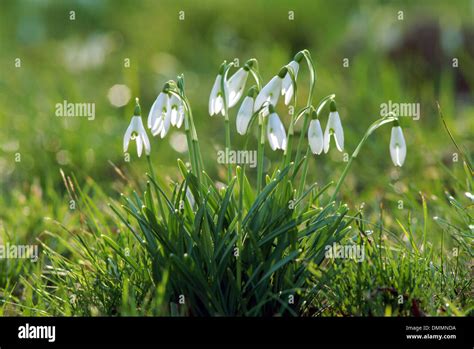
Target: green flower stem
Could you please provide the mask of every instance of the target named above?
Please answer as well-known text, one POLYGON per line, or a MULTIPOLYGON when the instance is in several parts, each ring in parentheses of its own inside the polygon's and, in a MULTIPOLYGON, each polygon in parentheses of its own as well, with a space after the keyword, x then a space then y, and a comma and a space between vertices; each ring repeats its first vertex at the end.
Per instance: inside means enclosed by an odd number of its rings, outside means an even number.
MULTIPOLYGON (((306 105, 307 111, 311 107, 316 80, 316 72, 314 63, 308 50, 302 50, 303 54, 306 60, 310 73, 310 85, 309 92, 306 105)), ((299 163, 301 155, 301 152, 305 135, 309 125, 310 117, 310 113, 309 111, 304 114, 303 126, 299 138, 295 159, 295 163, 299 163)), ((306 152, 306 156, 304 159, 302 176, 300 182, 299 188, 297 193, 299 197, 304 189, 307 174, 309 153, 309 147, 306 152)))
MULTIPOLYGON (((245 167, 245 163, 243 163, 240 171, 239 182, 239 192, 238 213, 237 230, 238 238, 237 242, 237 246, 239 253, 237 260, 237 276, 236 278, 238 286, 239 292, 241 289, 241 283, 242 277, 241 279, 242 271, 241 252, 243 249, 243 231, 242 227, 243 205, 244 191, 245 167)), ((248 142, 249 138, 248 133, 245 141, 244 150, 246 151, 248 147, 248 142)))
POLYGON ((202 154, 200 150, 200 147, 196 129, 194 122, 194 120, 191 108, 189 108, 189 113, 191 128, 191 136, 193 147, 193 155, 196 166, 196 175, 198 179, 200 179, 200 175, 202 170, 204 170, 204 164, 202 158, 202 154))
MULTIPOLYGON (((239 195, 238 210, 237 233, 238 234, 237 247, 239 252, 239 256, 237 260, 237 276, 236 278, 238 286, 239 291, 241 291, 241 287, 242 277, 241 279, 242 271, 241 252, 243 249, 243 231, 242 227, 243 207, 243 201, 245 192, 245 184, 244 186, 246 164, 244 162, 240 170, 239 181, 239 195)), ((247 151, 249 139, 250 137, 247 131, 244 147, 244 151, 247 151)), ((248 126, 249 130, 250 129, 255 119, 253 117, 248 126)))
MULTIPOLYGON (((231 150, 230 131, 230 123, 228 115, 228 110, 226 106, 225 109, 225 122, 224 120, 225 128, 225 144, 226 150, 230 151, 231 150)), ((228 183, 230 183, 232 179, 232 166, 229 162, 229 164, 227 164, 228 172, 228 183)))
POLYGON ((295 119, 296 121, 295 113, 294 111, 296 107, 296 98, 294 99, 293 108, 293 114, 291 115, 291 119, 288 131, 287 140, 287 146, 284 152, 284 159, 283 168, 287 167, 289 164, 291 160, 294 131, 295 119))
MULTIPOLYGON (((304 50, 302 51, 307 62, 308 67, 310 71, 310 86, 309 93, 306 105, 307 109, 311 106, 312 102, 314 89, 316 81, 316 72, 314 63, 308 50, 304 50)), ((299 161, 301 156, 301 151, 305 134, 307 130, 309 122, 309 113, 306 113, 304 117, 303 126, 299 139, 297 149, 295 160, 296 165, 299 161)), ((307 157, 306 159, 303 161, 307 161, 307 157)))
POLYGON ((392 116, 386 116, 374 122, 368 129, 352 154, 341 175, 336 185, 336 187, 330 199, 330 202, 334 201, 336 196, 337 195, 344 180, 354 160, 358 155, 362 147, 365 143, 369 136, 377 129, 383 125, 395 121, 399 118, 392 116))
POLYGON ((292 149, 292 142, 294 134, 294 126, 296 118, 295 113, 297 101, 297 89, 296 78, 291 69, 288 69, 288 74, 290 75, 294 89, 293 94, 293 100, 292 104, 293 110, 291 117, 287 138, 287 146, 284 152, 284 157, 283 168, 287 167, 291 161, 292 149))
POLYGON ((259 75, 258 64, 256 60, 254 64, 250 69, 250 72, 254 79, 256 83, 258 91, 260 91, 262 87, 261 84, 262 79, 261 78, 260 73, 259 75))
POLYGON ((307 130, 309 125, 309 117, 310 119, 309 113, 305 113, 303 121, 303 126, 300 135, 298 143, 297 148, 295 159, 295 163, 299 163, 301 156, 301 150, 303 146, 304 135, 306 134, 305 130, 307 130))
POLYGON ((289 165, 289 164, 291 160, 292 146, 292 142, 294 134, 294 115, 292 115, 288 131, 287 142, 287 146, 284 152, 284 159, 283 168, 284 168, 289 165))
POLYGON ((237 259, 237 274, 236 278, 239 291, 241 290, 241 280, 242 270, 241 253, 243 249, 243 241, 242 218, 243 203, 244 189, 244 177, 245 165, 242 165, 241 172, 239 180, 240 188, 240 192, 238 212, 237 232, 238 236, 237 245, 239 255, 237 259))
POLYGON ((197 165, 195 161, 195 158, 194 153, 195 155, 194 145, 191 134, 189 118, 188 116, 185 116, 185 132, 188 146, 188 150, 190 155, 191 165, 191 170, 194 175, 197 175, 198 170, 197 169, 197 165))
POLYGON ((257 195, 259 194, 262 188, 263 172, 264 149, 265 141, 265 118, 260 114, 258 115, 259 125, 259 139, 257 151, 257 195))
MULTIPOLYGON (((257 194, 260 193, 262 182, 261 182, 263 175, 263 161, 265 138, 265 131, 263 127, 263 118, 259 112, 258 118, 259 136, 257 150, 257 194)), ((258 68, 258 63, 259 62, 255 61, 250 70, 250 72, 253 77, 255 81, 257 86, 257 90, 260 91, 262 87, 261 81, 262 81, 258 68)))
MULTIPOLYGON (((225 123, 225 146, 226 150, 231 150, 230 124, 229 117, 229 113, 227 101, 226 88, 225 83, 226 85, 227 77, 230 68, 235 64, 232 62, 225 66, 224 73, 221 80, 221 91, 223 100, 225 123)), ((232 165, 229 163, 227 167, 228 169, 228 183, 230 183, 232 179, 232 165)))
POLYGON ((188 147, 188 151, 190 155, 191 167, 191 171, 197 178, 200 183, 200 178, 201 170, 204 168, 197 134, 195 126, 191 107, 187 97, 176 92, 176 91, 171 90, 168 92, 178 97, 183 103, 185 107, 185 131, 188 147))

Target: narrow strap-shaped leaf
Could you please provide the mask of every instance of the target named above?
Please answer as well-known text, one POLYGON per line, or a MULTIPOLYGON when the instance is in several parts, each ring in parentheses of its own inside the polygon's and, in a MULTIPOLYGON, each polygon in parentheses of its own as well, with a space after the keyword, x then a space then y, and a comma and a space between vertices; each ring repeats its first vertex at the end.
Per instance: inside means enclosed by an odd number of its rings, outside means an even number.
POLYGON ((226 214, 230 199, 232 195, 234 186, 236 181, 236 177, 234 177, 231 182, 227 188, 224 198, 221 204, 221 206, 218 217, 216 229, 217 234, 218 234, 222 231, 224 219, 226 214))

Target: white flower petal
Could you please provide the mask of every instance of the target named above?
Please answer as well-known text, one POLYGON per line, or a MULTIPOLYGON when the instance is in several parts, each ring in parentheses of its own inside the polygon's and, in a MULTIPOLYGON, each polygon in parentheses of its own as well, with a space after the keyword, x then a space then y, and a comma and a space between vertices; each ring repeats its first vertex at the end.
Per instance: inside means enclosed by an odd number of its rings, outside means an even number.
POLYGON ((153 136, 154 136, 158 135, 161 131, 163 127, 164 123, 163 117, 161 115, 156 121, 154 125, 152 126, 151 131, 153 136))
POLYGON ((262 89, 257 96, 255 102, 254 107, 254 111, 257 111, 267 102, 275 106, 278 100, 280 93, 282 83, 282 79, 278 76, 274 76, 262 89))
POLYGON ((141 157, 142 152, 143 144, 142 138, 138 136, 138 137, 135 138, 137 147, 137 153, 138 157, 141 157))
POLYGON ((157 119, 161 114, 162 110, 167 107, 169 98, 167 94, 162 92, 161 92, 156 99, 151 108, 148 117, 147 124, 148 128, 152 128, 154 124, 155 124, 157 119))
POLYGON ((324 141, 324 153, 326 153, 329 151, 330 143, 330 138, 331 136, 330 131, 330 127, 329 122, 326 126, 323 139, 324 141))
POLYGON ((248 71, 240 67, 235 74, 228 80, 227 85, 227 89, 226 94, 228 98, 228 108, 233 107, 240 99, 243 93, 248 76, 248 71))
POLYGON ((394 126, 391 131, 390 148, 390 152, 392 160, 395 166, 401 167, 404 163, 406 156, 406 145, 404 137, 403 132, 400 126, 394 126))
POLYGON ((181 104, 178 110, 178 118, 176 123, 176 127, 179 128, 180 128, 183 122, 184 118, 184 106, 182 105, 181 104))
POLYGON ((164 117, 163 123, 163 127, 161 129, 160 137, 163 138, 165 137, 168 132, 170 128, 171 122, 171 113, 169 110, 164 117))
MULTIPOLYGON (((285 105, 289 104, 293 96, 294 90, 294 85, 290 73, 287 73, 283 79, 282 83, 281 94, 285 96, 285 105)), ((290 69, 292 69, 294 76, 295 80, 296 80, 299 69, 299 65, 296 61, 292 61, 288 64, 290 69)))
POLYGON ((147 126, 148 128, 152 128, 153 124, 156 122, 158 111, 157 104, 157 100, 155 100, 152 106, 148 115, 147 122, 147 126))
POLYGON ((219 112, 215 110, 215 105, 217 96, 220 90, 221 79, 221 75, 219 73, 216 77, 215 81, 210 94, 209 103, 209 112, 210 116, 214 116, 213 115, 218 113, 219 112))
POLYGON ((286 150, 286 132, 284 127, 280 119, 276 113, 272 113, 269 117, 267 128, 267 136, 272 150, 281 149, 286 150))
POLYGON ((293 85, 290 85, 285 93, 285 105, 288 105, 290 103, 293 96, 294 90, 293 85))
POLYGON ((170 99, 169 106, 170 106, 171 114, 171 125, 174 126, 177 124, 178 118, 179 108, 181 104, 181 102, 177 96, 173 94, 170 99))
POLYGON ((287 146, 287 142, 286 133, 284 130, 284 132, 281 144, 281 148, 282 150, 286 150, 287 146))
MULTIPOLYGON (((137 132, 138 134, 137 141, 144 145, 146 154, 149 155, 151 150, 150 143, 145 129, 141 117, 137 117, 136 121, 137 125, 137 132)), ((138 147, 138 143, 137 142, 137 147, 138 147)))
POLYGON ((244 135, 246 134, 249 123, 253 114, 253 110, 254 100, 251 96, 246 96, 243 101, 241 105, 237 115, 236 122, 237 130, 239 134, 244 135))
POLYGON ((344 135, 342 126, 339 115, 337 111, 334 112, 330 112, 328 122, 325 133, 324 140, 325 144, 324 145, 324 150, 326 154, 329 149, 330 137, 333 133, 337 149, 342 152, 344 148, 344 135))
MULTIPOLYGON (((283 79, 281 93, 284 94, 288 91, 289 87, 293 85, 293 81, 291 78, 290 72, 289 74, 288 71, 283 79)), ((296 79, 298 74, 299 68, 299 64, 295 61, 291 61, 288 65, 289 67, 292 71, 294 75, 295 81, 296 79)))
POLYGON ((141 137, 144 145, 146 155, 150 155, 151 149, 150 143, 148 137, 146 133, 143 133, 141 137))
POLYGON ((123 150, 125 153, 128 149, 129 144, 133 130, 133 123, 131 122, 127 128, 123 139, 123 150))
POLYGON ((323 151, 324 143, 324 139, 322 130, 319 119, 314 119, 316 120, 311 120, 308 130, 308 139, 311 150, 313 153, 319 155, 323 151))
POLYGON ((224 116, 225 115, 224 102, 222 95, 222 94, 219 93, 215 99, 214 102, 214 112, 217 116, 218 113, 220 113, 224 116))
POLYGON ((334 131, 336 146, 339 151, 342 152, 344 148, 344 134, 342 124, 338 113, 337 111, 332 113, 334 113, 335 122, 334 124, 335 128, 334 131))
POLYGON ((170 115, 171 125, 174 126, 175 126, 177 122, 178 114, 177 110, 174 108, 172 108, 171 111, 171 117, 170 115))
POLYGON ((267 129, 267 137, 268 135, 269 144, 272 150, 275 151, 278 147, 278 140, 276 139, 276 135, 272 133, 267 129))

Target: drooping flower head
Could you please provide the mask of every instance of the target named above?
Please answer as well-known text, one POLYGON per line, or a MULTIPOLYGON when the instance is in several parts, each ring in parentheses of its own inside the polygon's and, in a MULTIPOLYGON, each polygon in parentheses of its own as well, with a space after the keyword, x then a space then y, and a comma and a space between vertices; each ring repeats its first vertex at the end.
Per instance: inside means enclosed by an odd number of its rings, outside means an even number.
POLYGON ((147 125, 150 129, 154 137, 159 134, 161 138, 164 138, 169 131, 171 118, 170 95, 168 92, 169 83, 167 83, 156 99, 151 108, 148 117, 147 125))
MULTIPOLYGON (((283 79, 282 83, 281 94, 285 96, 285 105, 289 104, 293 96, 294 92, 294 85, 293 80, 289 71, 283 79)), ((293 60, 288 64, 289 69, 293 74, 294 79, 296 80, 298 74, 299 68, 300 63, 304 56, 302 52, 298 52, 295 56, 293 60)))
POLYGON ((246 134, 248 127, 250 121, 254 112, 254 106, 255 98, 257 94, 257 87, 253 85, 249 90, 241 105, 237 115, 236 122, 236 127, 239 134, 244 135, 246 134))
POLYGON ((335 100, 331 100, 330 105, 330 111, 327 125, 325 130, 324 137, 324 151, 326 154, 329 150, 331 136, 333 136, 335 141, 336 146, 339 151, 342 152, 344 148, 344 134, 339 114, 337 111, 335 100))
POLYGON ((140 158, 144 146, 146 155, 149 155, 151 150, 150 143, 143 124, 141 116, 141 110, 138 98, 136 98, 136 105, 134 110, 134 114, 128 127, 124 135, 123 142, 123 151, 127 152, 130 140, 135 140, 137 147, 137 153, 140 158))
POLYGON ((406 144, 403 133, 402 129, 397 121, 395 121, 391 131, 390 148, 390 152, 391 158, 395 166, 401 167, 404 163, 406 156, 407 149, 406 148, 406 144))
POLYGON ((280 95, 283 79, 287 73, 288 69, 285 67, 283 67, 278 74, 271 79, 262 89, 257 96, 255 101, 254 110, 255 112, 261 109, 265 105, 270 105, 275 106, 277 103, 280 95))
POLYGON ((170 119, 171 125, 180 128, 183 122, 184 118, 184 106, 181 100, 174 94, 172 94, 169 101, 170 115, 170 119))
POLYGON ((269 112, 269 117, 267 127, 267 135, 270 146, 273 150, 279 149, 286 150, 287 143, 286 132, 284 126, 279 117, 275 111, 274 107, 270 104, 268 108, 269 112))
POLYGON ((320 122, 317 115, 317 113, 314 109, 311 114, 312 119, 310 122, 308 129, 308 140, 312 153, 318 155, 322 153, 324 144, 324 140, 323 133, 320 122))
POLYGON ((225 66, 226 68, 226 62, 221 64, 217 77, 216 78, 214 84, 212 88, 209 100, 209 112, 210 116, 216 115, 220 113, 224 116, 225 112, 224 104, 223 93, 221 86, 222 86, 222 82, 225 66))
POLYGON ((227 88, 226 89, 226 93, 228 108, 231 108, 236 105, 242 96, 244 91, 247 79, 248 79, 249 73, 256 61, 253 57, 247 61, 243 67, 238 69, 236 73, 231 76, 226 83, 227 88))

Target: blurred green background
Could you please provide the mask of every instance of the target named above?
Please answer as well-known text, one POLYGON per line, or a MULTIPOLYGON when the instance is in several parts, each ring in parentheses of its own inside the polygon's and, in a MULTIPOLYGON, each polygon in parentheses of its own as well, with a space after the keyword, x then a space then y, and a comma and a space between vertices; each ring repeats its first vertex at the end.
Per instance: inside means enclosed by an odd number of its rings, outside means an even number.
MULTIPOLYGON (((222 117, 209 117, 207 110, 208 97, 220 63, 224 60, 258 58, 262 77, 267 81, 301 49, 309 49, 316 63, 318 78, 314 101, 335 92, 346 137, 346 151, 352 152, 370 123, 379 117, 381 102, 421 103, 420 121, 403 120, 408 149, 407 161, 402 169, 394 168, 389 156, 390 127, 380 129, 365 146, 346 181, 342 194, 349 203, 358 204, 365 200, 374 205, 383 197, 408 195, 410 188, 427 192, 438 192, 450 187, 442 166, 450 168, 462 165, 451 160, 455 150, 440 121, 436 107, 438 100, 457 140, 469 152, 473 150, 474 110, 473 97, 474 75, 474 1, 282 1, 225 1, 92 1, 1 1, 0 15, 0 123, 0 180, 4 206, 14 206, 22 195, 29 196, 41 191, 39 206, 47 207, 64 192, 59 169, 75 173, 80 181, 89 176, 100 182, 107 193, 117 196, 119 178, 108 160, 135 176, 142 176, 146 168, 146 159, 137 159, 134 144, 131 150, 131 163, 123 162, 122 137, 132 114, 134 96, 140 97, 145 118, 164 82, 184 72, 188 97, 192 104, 207 170, 216 181, 225 179, 225 168, 216 164, 217 150, 223 149, 224 125, 222 117), (57 117, 54 106, 64 100, 74 103, 95 103, 96 119, 90 121, 83 117, 57 117), (349 58, 349 67, 343 67, 343 58, 349 58), (458 59, 460 67, 453 67, 453 57, 458 59), (124 66, 128 58, 131 67, 124 66), (294 20, 288 18, 293 10, 294 20), (15 161, 19 153, 22 161, 15 161)), ((164 139, 152 138, 152 158, 161 175, 176 178, 176 157, 186 159, 183 130, 174 130, 164 139)), ((315 157, 311 163, 310 180, 324 184, 337 178, 343 168, 343 156, 333 148, 328 155, 315 157)), ((308 69, 302 66, 299 76, 298 96, 301 108, 308 92, 308 69)), ((243 148, 244 139, 235 132, 236 106, 231 113, 233 149, 243 148)), ((267 146, 268 165, 279 160, 281 153, 273 153, 267 146)), ((280 106, 278 111, 286 127, 289 122, 288 110, 280 106)), ((12 220, 21 225, 22 216, 15 212, 12 220)), ((257 149, 254 136, 249 148, 257 149)))

